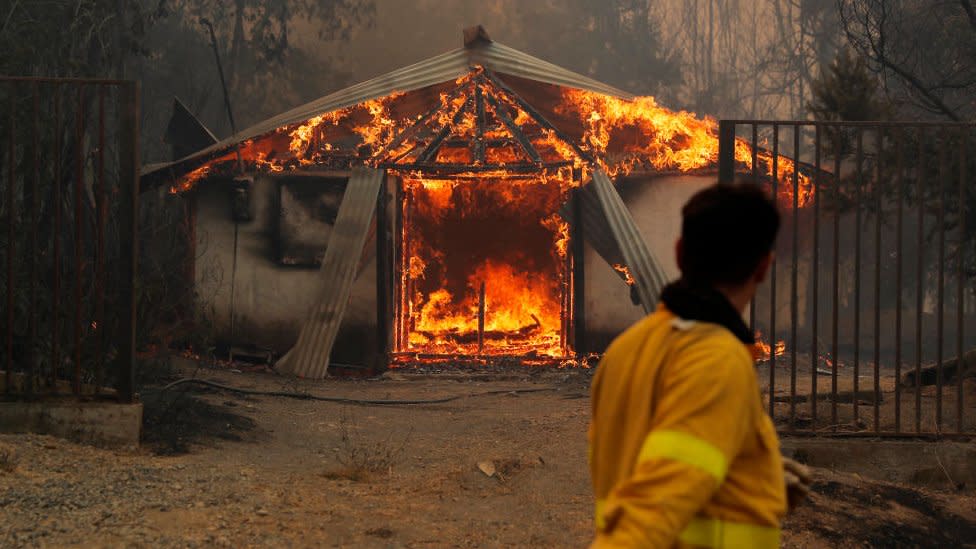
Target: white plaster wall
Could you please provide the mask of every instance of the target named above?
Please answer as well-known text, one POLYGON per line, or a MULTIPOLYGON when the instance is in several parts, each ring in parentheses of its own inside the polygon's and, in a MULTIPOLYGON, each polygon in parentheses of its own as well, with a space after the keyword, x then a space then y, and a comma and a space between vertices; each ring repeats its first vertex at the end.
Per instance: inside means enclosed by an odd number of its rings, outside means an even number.
MULTIPOLYGON (((650 251, 659 261, 669 279, 677 278, 678 271, 674 253, 674 244, 680 234, 681 223, 680 212, 682 206, 694 193, 715 182, 714 176, 664 176, 629 180, 618 182, 617 188, 635 221, 650 251)), ((643 316, 643 309, 633 304, 630 298, 630 289, 603 259, 588 247, 585 266, 586 302, 586 327, 589 351, 601 352, 610 340, 643 316)))

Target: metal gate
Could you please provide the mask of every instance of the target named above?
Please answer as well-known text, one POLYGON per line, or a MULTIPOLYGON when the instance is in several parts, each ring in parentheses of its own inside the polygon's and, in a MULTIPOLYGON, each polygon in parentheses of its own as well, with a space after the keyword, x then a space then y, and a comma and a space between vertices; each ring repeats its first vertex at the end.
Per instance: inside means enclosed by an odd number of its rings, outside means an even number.
POLYGON ((132 401, 134 376, 139 146, 139 87, 135 81, 18 77, 0 77, 0 179, 3 183, 0 199, 0 266, 0 287, 4 293, 3 340, 0 346, 3 398, 33 398, 58 394, 132 401))
POLYGON ((976 214, 976 124, 725 120, 720 122, 720 181, 731 181, 744 175, 769 187, 785 216, 772 273, 751 306, 750 323, 771 348, 759 365, 770 412, 784 433, 805 435, 909 437, 966 437, 976 434, 976 354, 975 350, 976 214))

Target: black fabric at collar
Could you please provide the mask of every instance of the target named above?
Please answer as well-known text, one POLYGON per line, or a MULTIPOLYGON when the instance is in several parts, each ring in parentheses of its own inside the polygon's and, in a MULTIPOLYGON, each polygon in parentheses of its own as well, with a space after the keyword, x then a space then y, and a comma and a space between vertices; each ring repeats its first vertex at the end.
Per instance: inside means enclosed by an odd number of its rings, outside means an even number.
POLYGON ((745 344, 751 345, 755 343, 753 335, 738 313, 724 295, 718 291, 709 287, 693 286, 681 279, 665 287, 660 296, 661 300, 668 309, 681 318, 688 320, 693 320, 718 324, 726 328, 745 344))

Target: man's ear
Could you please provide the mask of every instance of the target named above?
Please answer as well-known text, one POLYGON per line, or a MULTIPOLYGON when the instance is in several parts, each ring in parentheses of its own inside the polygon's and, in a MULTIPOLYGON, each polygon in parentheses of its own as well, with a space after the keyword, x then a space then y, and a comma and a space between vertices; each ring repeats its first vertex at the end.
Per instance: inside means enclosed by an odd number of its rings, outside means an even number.
POLYGON ((771 251, 761 258, 754 271, 753 276, 753 281, 758 285, 765 281, 770 267, 775 257, 775 253, 771 251))
POLYGON ((680 236, 675 243, 675 255, 677 264, 680 272, 684 272, 684 262, 683 241, 680 236))

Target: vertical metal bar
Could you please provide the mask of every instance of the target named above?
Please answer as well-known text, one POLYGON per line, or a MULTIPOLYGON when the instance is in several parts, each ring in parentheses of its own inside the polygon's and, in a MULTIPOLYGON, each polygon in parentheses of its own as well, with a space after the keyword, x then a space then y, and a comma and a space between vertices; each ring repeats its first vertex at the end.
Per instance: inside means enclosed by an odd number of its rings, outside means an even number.
POLYGON ((61 271, 61 238, 62 204, 61 190, 62 186, 63 139, 62 116, 61 110, 62 104, 62 93, 60 84, 55 84, 55 128, 55 164, 52 197, 54 215, 52 235, 52 255, 53 267, 52 296, 52 334, 51 383, 52 390, 56 392, 58 372, 61 360, 60 343, 60 325, 61 317, 60 307, 61 297, 60 293, 61 271))
POLYGON ((841 169, 842 147, 842 129, 841 125, 836 125, 834 135, 835 142, 834 175, 834 192, 835 200, 834 207, 833 228, 832 315, 832 332, 831 353, 832 357, 831 378, 831 427, 836 430, 838 419, 837 399, 838 393, 839 337, 839 303, 840 275, 839 264, 840 242, 840 209, 842 185, 841 169))
POLYGON ((126 315, 121 324, 124 330, 120 335, 118 362, 118 393, 122 402, 131 402, 134 396, 135 378, 136 323, 137 301, 136 291, 138 252, 139 172, 140 161, 139 140, 139 102, 140 90, 138 81, 125 83, 121 89, 120 152, 119 223, 122 240, 120 248, 120 263, 122 272, 120 294, 121 311, 126 315))
POLYGON ((818 405, 818 370, 820 353, 819 351, 819 272, 820 218, 820 189, 819 184, 821 169, 821 127, 818 123, 815 127, 814 145, 815 153, 813 183, 813 236, 811 270, 812 282, 812 319, 811 332, 812 336, 811 353, 811 389, 810 410, 812 427, 816 429, 818 405))
POLYGON ((915 429, 917 433, 921 433, 921 372, 922 350, 922 327, 924 296, 923 280, 924 276, 924 237, 925 195, 924 183, 925 157, 925 128, 920 126, 917 133, 918 143, 918 151, 916 181, 917 190, 916 191, 918 211, 917 228, 916 314, 915 331, 915 429))
MULTIPOLYGON (((776 389, 775 380, 776 356, 776 321, 777 263, 774 255, 770 267, 770 283, 769 340, 770 348, 769 371, 769 415, 774 418, 776 389)), ((771 193, 774 202, 778 202, 778 185, 779 125, 774 123, 773 130, 771 193)))
POLYGON ((484 350, 485 309, 486 301, 486 282, 482 281, 480 285, 478 307, 478 351, 479 355, 483 354, 484 350))
MULTIPOLYGON (((753 122, 751 134, 751 151, 752 179, 754 183, 759 184, 758 151, 758 124, 753 122)), ((756 303, 755 298, 750 301, 749 315, 750 317, 750 330, 755 334, 756 328, 756 303)))
POLYGON ((7 234, 6 313, 6 366, 6 393, 12 392, 13 370, 14 290, 14 264, 16 249, 14 238, 15 234, 15 103, 15 84, 8 84, 9 102, 8 139, 7 194, 6 198, 8 219, 7 234))
POLYGON ((896 238, 896 279, 895 284, 896 290, 895 321, 895 401, 894 405, 895 421, 895 433, 901 433, 901 378, 902 356, 902 334, 903 280, 904 235, 903 237, 905 184, 904 171, 904 128, 899 128, 896 135, 895 153, 896 157, 896 175, 895 180, 897 197, 896 238))
POLYGON ((38 246, 38 234, 40 179, 40 95, 39 84, 35 82, 32 86, 32 152, 33 178, 30 186, 25 185, 25 189, 30 188, 30 211, 29 260, 29 333, 27 345, 28 361, 28 378, 27 389, 28 393, 32 393, 38 376, 36 344, 37 340, 37 280, 39 251, 38 246))
POLYGON ((585 267, 584 242, 585 234, 582 220, 583 218, 581 188, 578 187, 572 191, 573 195, 573 219, 578 220, 571 228, 571 242, 573 258, 572 288, 573 314, 573 335, 575 351, 578 357, 584 357, 588 351, 586 344, 585 301, 585 267))
POLYGON ((96 394, 100 392, 104 382, 105 350, 105 286, 106 282, 105 257, 105 232, 107 217, 107 191, 105 183, 105 102, 106 86, 102 85, 97 88, 99 93, 98 112, 98 138, 95 195, 96 200, 95 277, 95 321, 93 326, 96 347, 95 356, 96 365, 95 380, 95 388, 96 394))
POLYGON ((797 365, 798 339, 797 335, 798 313, 798 281, 799 215, 799 177, 800 155, 800 135, 801 127, 798 123, 793 128, 794 167, 792 177, 792 220, 793 228, 791 284, 791 331, 790 348, 791 352, 790 369, 790 429, 795 428, 796 412, 797 365))
POLYGON ((84 191, 84 137, 83 133, 84 117, 84 85, 79 85, 76 98, 74 157, 74 188, 73 192, 74 212, 74 301, 73 305, 74 319, 74 364, 72 386, 73 393, 77 395, 81 393, 82 359, 82 286, 83 273, 82 252, 84 246, 84 233, 82 198, 84 191))
POLYGON ((959 241, 957 253, 957 352, 956 388, 957 394, 956 424, 958 433, 965 433, 964 418, 964 387, 963 383, 965 314, 965 258, 967 198, 966 194, 967 176, 967 163, 968 129, 964 127, 960 129, 959 168, 960 172, 958 198, 959 210, 958 229, 959 241))
POLYGON ((854 271, 853 352, 853 387, 852 410, 852 422, 856 429, 859 422, 859 410, 860 346, 861 280, 861 269, 862 189, 864 183, 863 172, 863 129, 858 126, 856 141, 856 176, 854 194, 855 219, 854 238, 854 271))
POLYGON ((883 129, 879 127, 877 133, 877 146, 876 175, 874 185, 876 196, 875 235, 875 267, 874 290, 874 391, 873 407, 874 427, 875 434, 880 432, 880 401, 881 397, 880 376, 880 349, 881 311, 881 297, 882 241, 881 221, 883 204, 882 181, 883 176, 882 169, 882 164, 885 134, 883 129))
POLYGON ((937 216, 938 252, 938 271, 936 309, 937 342, 936 357, 937 380, 936 397, 936 431, 942 433, 944 372, 943 368, 944 328, 945 266, 945 200, 946 180, 948 176, 947 157, 947 149, 949 145, 948 130, 943 130, 941 142, 937 148, 938 152, 939 170, 937 193, 937 216))
POLYGON ((736 126, 733 121, 724 120, 720 120, 719 125, 719 136, 718 179, 720 183, 733 183, 735 175, 735 161, 734 157, 735 141, 735 132, 736 126))

